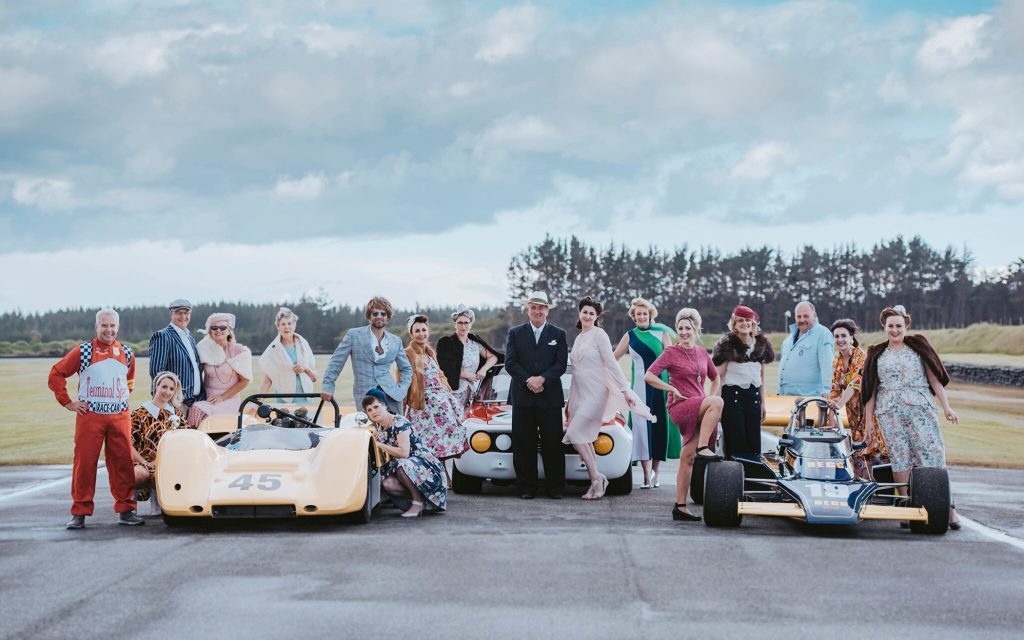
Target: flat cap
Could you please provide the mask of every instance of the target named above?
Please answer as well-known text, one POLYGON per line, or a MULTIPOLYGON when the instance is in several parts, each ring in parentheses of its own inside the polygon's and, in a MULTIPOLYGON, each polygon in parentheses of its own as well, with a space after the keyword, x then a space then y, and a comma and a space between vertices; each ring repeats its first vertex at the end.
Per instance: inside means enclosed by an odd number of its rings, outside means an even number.
POLYGON ((191 310, 193 305, 186 299, 175 299, 168 305, 168 309, 172 311, 182 308, 185 308, 191 310))

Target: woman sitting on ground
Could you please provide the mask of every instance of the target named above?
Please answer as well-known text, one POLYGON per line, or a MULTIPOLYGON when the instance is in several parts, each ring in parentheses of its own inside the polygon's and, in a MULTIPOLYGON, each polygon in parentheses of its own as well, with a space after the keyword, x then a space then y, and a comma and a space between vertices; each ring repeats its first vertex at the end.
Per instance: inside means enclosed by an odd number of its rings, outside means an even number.
POLYGON ((162 436, 168 430, 186 426, 184 414, 181 409, 183 400, 180 380, 173 372, 165 371, 157 374, 154 383, 153 398, 133 411, 131 416, 132 454, 134 465, 137 500, 147 500, 151 498, 152 488, 151 482, 154 473, 157 447, 162 436))
POLYGON ((376 389, 371 389, 361 402, 362 408, 377 427, 375 437, 379 449, 393 457, 382 468, 382 488, 398 502, 411 501, 411 507, 403 513, 402 517, 417 517, 424 511, 444 511, 446 503, 446 486, 444 473, 440 461, 423 446, 406 418, 391 413, 386 406, 386 396, 376 389))

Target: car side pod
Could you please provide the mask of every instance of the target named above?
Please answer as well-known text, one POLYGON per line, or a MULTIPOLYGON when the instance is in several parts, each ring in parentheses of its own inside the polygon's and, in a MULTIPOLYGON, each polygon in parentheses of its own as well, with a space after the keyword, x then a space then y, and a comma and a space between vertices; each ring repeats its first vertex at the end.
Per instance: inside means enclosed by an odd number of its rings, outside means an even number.
POLYGON ((703 518, 706 525, 712 527, 739 527, 743 518, 739 513, 739 506, 744 494, 744 471, 742 463, 734 461, 723 461, 708 464, 706 468, 704 487, 703 518))

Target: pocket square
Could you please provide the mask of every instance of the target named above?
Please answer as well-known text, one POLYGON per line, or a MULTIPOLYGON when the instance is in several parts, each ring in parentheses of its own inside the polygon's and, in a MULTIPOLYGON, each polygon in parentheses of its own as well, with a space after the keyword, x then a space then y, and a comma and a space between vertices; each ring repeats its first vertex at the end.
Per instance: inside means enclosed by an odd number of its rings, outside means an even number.
POLYGON ((556 346, 557 344, 557 340, 553 339, 548 344, 548 346, 556 346))

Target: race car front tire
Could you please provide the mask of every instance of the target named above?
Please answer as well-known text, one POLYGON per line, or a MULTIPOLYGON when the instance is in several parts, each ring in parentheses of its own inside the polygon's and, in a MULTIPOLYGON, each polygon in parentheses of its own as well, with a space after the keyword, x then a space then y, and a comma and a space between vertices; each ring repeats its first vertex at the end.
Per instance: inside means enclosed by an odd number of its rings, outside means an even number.
POLYGON ((460 494, 477 494, 481 493, 482 489, 483 478, 476 477, 467 475, 460 472, 453 460, 452 471, 452 488, 455 493, 460 494))
POLYGON ((712 527, 738 527, 741 523, 742 517, 738 512, 738 504, 743 499, 744 483, 744 473, 742 464, 734 461, 723 461, 707 464, 703 495, 703 518, 706 525, 712 527))
POLYGON ((919 467, 911 470, 909 493, 912 507, 924 507, 928 514, 928 522, 910 521, 910 528, 913 533, 919 533, 937 535, 945 534, 949 527, 950 506, 951 502, 949 478, 947 470, 943 468, 919 467))
POLYGON ((709 462, 700 456, 696 456, 693 463, 689 493, 693 502, 698 505, 703 504, 705 492, 705 470, 710 466, 709 462))

